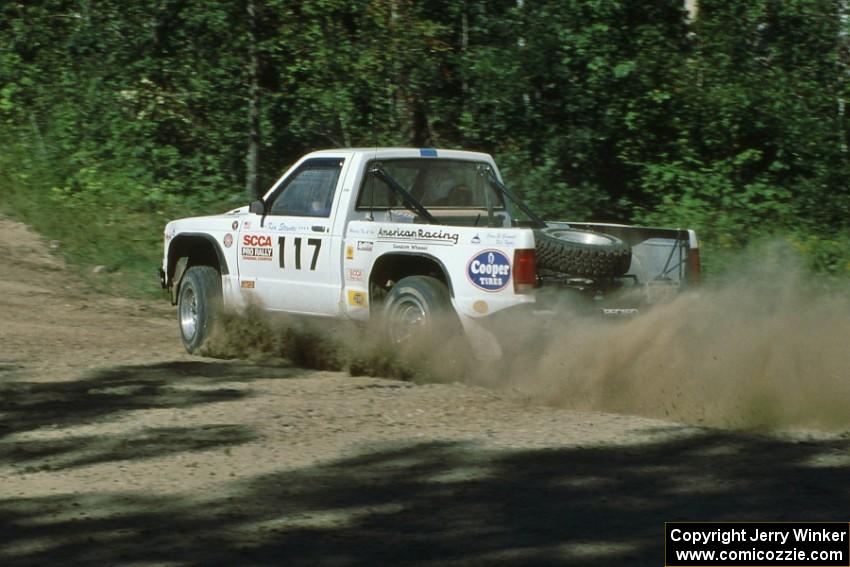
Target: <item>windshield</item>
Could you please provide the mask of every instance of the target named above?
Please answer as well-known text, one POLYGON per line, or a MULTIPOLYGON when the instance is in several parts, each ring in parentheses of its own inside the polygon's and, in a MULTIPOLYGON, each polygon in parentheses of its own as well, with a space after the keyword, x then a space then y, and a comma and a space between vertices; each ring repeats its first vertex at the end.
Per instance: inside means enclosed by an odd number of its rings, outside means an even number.
POLYGON ((378 165, 421 204, 429 209, 486 209, 491 206, 495 211, 505 210, 504 201, 501 194, 488 183, 486 177, 479 172, 479 167, 488 165, 480 162, 453 160, 442 160, 429 158, 383 160, 371 163, 361 189, 357 204, 358 209, 384 209, 404 206, 398 194, 383 180, 371 173, 372 165, 378 165))

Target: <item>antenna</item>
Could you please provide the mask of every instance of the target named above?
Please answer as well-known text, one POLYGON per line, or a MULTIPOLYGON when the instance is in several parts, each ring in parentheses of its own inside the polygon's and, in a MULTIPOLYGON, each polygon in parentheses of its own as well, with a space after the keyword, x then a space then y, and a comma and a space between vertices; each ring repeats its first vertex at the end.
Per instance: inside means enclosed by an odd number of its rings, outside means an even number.
MULTIPOLYGON (((373 212, 375 195, 375 180, 374 175, 370 175, 370 195, 369 212, 367 218, 370 221, 374 221, 374 216, 373 212)), ((374 153, 373 156, 372 165, 373 167, 377 159, 377 135, 374 128, 373 117, 373 113, 369 112, 369 125, 373 138, 374 153)))

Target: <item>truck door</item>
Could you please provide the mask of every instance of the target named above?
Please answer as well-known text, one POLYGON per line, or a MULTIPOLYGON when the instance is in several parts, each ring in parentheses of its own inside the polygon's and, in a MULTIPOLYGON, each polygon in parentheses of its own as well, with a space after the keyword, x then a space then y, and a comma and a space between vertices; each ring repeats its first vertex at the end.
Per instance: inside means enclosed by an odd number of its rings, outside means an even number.
POLYGON ((344 158, 322 158, 306 160, 281 183, 268 198, 266 216, 251 214, 244 216, 239 235, 239 277, 243 293, 259 301, 263 309, 318 315, 336 315, 339 311, 340 282, 339 278, 339 249, 334 253, 331 236, 333 212, 338 204, 345 162, 344 158))

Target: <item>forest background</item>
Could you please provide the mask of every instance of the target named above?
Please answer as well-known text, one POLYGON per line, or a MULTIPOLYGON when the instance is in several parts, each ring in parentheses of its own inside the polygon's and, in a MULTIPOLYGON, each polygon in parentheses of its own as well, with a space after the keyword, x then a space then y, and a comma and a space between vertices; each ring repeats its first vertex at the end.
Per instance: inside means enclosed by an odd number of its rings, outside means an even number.
POLYGON ((733 254, 762 240, 778 239, 795 249, 816 274, 841 279, 850 278, 850 122, 850 2, 846 0, 617 0, 433 0, 425 3, 408 0, 133 0, 5 0, 0 9, 0 211, 35 226, 83 274, 98 266, 97 284, 131 294, 154 293, 164 222, 176 217, 219 212, 250 201, 305 152, 326 147, 394 145, 482 150, 494 154, 508 183, 546 218, 621 222, 694 228, 700 233, 708 278, 734 266, 733 254))

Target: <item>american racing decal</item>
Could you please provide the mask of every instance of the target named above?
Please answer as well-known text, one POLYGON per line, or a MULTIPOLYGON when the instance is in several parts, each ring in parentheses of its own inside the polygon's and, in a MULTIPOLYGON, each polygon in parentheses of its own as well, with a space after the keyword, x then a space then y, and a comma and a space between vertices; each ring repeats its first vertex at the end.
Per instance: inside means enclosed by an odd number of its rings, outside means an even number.
POLYGON ((258 235, 253 235, 245 234, 243 238, 241 251, 241 255, 244 260, 259 261, 271 261, 273 257, 273 251, 272 240, 270 236, 258 235))
POLYGON ((435 244, 450 245, 458 244, 459 234, 441 230, 430 230, 422 228, 416 229, 394 228, 390 229, 386 228, 380 228, 377 234, 378 238, 384 240, 409 241, 413 240, 418 241, 424 241, 435 244))
POLYGON ((496 292, 504 289, 509 285, 511 274, 511 264, 509 259, 501 252, 497 250, 486 250, 471 258, 467 266, 467 276, 473 285, 488 292, 496 292))
POLYGON ((357 250, 360 251, 372 251, 373 249, 373 242, 369 241, 358 241, 357 244, 357 250))

